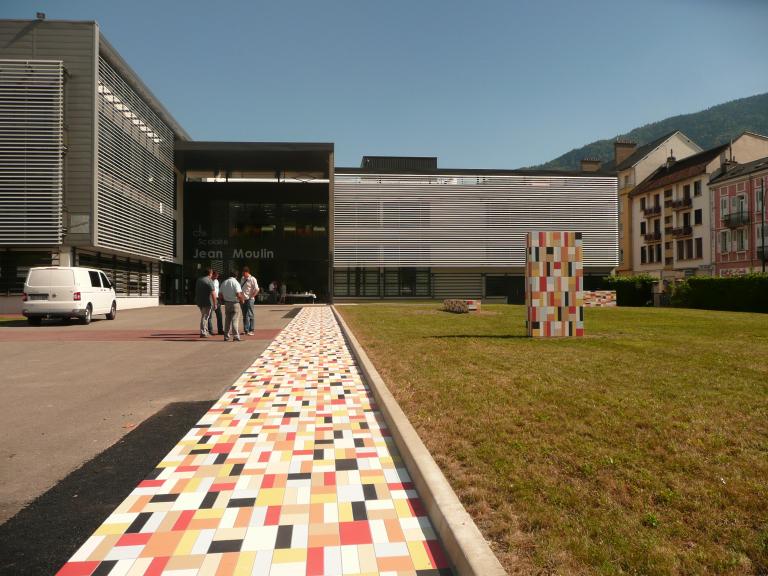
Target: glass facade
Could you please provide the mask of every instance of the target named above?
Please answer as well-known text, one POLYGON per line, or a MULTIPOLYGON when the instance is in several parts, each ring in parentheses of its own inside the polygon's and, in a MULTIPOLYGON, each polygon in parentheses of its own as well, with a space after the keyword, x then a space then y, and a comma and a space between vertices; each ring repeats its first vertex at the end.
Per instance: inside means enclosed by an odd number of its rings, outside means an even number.
MULTIPOLYGON (((244 266, 248 266, 265 293, 271 281, 286 283, 288 295, 313 291, 319 301, 328 301, 329 233, 328 184, 207 182, 187 182, 185 186, 184 213, 184 274, 190 287, 194 286, 193 280, 208 266, 223 274, 233 269, 239 273, 244 266)), ((187 300, 192 300, 188 289, 187 300)))
POLYGON ((433 294, 431 269, 427 268, 370 268, 359 267, 351 268, 335 269, 333 278, 334 282, 334 297, 372 297, 431 298, 433 294))

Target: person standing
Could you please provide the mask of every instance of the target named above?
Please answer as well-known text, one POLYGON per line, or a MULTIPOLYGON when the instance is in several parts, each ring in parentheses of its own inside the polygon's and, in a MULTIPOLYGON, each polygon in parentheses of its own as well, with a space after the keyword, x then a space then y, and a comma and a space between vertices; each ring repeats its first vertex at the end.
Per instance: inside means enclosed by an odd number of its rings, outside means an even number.
POLYGON ((223 334, 222 306, 219 300, 219 289, 220 285, 218 272, 214 270, 212 273, 211 279, 214 285, 214 292, 215 306, 211 315, 208 321, 208 332, 213 335, 213 327, 212 329, 213 317, 215 314, 217 327, 217 334, 219 335, 223 334))
POLYGON ((251 275, 248 267, 244 267, 242 278, 240 282, 244 299, 242 307, 244 332, 250 336, 254 336, 254 300, 259 292, 259 288, 258 283, 255 277, 251 275))
POLYGON ((209 324, 211 312, 216 304, 214 293, 215 288, 212 279, 211 281, 212 271, 209 267, 205 272, 205 275, 198 278, 195 288, 195 304, 199 307, 201 315, 199 326, 201 339, 209 337, 209 324))
POLYGON ((287 286, 284 280, 280 284, 280 298, 279 303, 282 304, 286 304, 287 290, 287 286))
POLYGON ((273 280, 269 285, 268 289, 269 293, 269 303, 273 304, 278 302, 277 301, 277 284, 275 280, 273 280))
POLYGON ((221 297, 224 302, 225 312, 224 341, 229 341, 230 337, 234 341, 240 341, 239 326, 241 306, 245 299, 241 286, 236 277, 238 273, 231 271, 227 279, 222 282, 220 286, 221 297))

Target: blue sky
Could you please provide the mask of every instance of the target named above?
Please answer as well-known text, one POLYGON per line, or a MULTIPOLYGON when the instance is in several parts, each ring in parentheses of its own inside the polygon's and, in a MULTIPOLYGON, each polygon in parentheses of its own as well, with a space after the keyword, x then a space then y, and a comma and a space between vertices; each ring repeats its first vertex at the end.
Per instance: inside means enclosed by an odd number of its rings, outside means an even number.
POLYGON ((0 18, 33 18, 36 11, 44 11, 49 19, 96 19, 103 33, 195 139, 273 141, 334 141, 337 166, 358 165, 362 155, 437 155, 441 167, 513 168, 543 162, 598 138, 609 138, 632 128, 676 114, 692 112, 734 99, 768 91, 768 0, 510 0, 470 2, 426 0, 374 2, 365 0, 201 1, 27 1, 5 0, 0 8, 0 18))

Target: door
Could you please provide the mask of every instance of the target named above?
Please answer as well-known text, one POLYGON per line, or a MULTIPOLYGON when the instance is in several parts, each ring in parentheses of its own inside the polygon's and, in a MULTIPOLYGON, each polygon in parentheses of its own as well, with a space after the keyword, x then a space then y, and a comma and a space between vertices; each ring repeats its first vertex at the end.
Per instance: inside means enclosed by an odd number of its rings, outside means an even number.
POLYGON ((84 299, 91 302, 93 307, 93 314, 100 314, 105 313, 105 302, 106 298, 104 294, 105 289, 102 286, 98 271, 90 270, 88 272, 89 283, 87 298, 84 299))
POLYGON ((99 272, 100 277, 104 294, 106 308, 108 313, 111 309, 111 305, 114 300, 113 290, 112 284, 103 272, 99 272))

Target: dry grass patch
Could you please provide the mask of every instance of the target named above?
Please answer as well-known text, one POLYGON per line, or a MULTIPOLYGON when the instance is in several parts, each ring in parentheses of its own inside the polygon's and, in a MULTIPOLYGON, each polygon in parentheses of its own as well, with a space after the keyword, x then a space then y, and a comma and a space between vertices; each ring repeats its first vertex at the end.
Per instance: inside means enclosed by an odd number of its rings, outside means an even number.
POLYGON ((532 340, 524 337, 524 308, 516 306, 483 306, 489 314, 436 314, 439 304, 340 307, 341 311, 464 503, 510 573, 573 574, 768 574, 768 317, 764 315, 669 309, 585 309, 587 339, 532 340))

